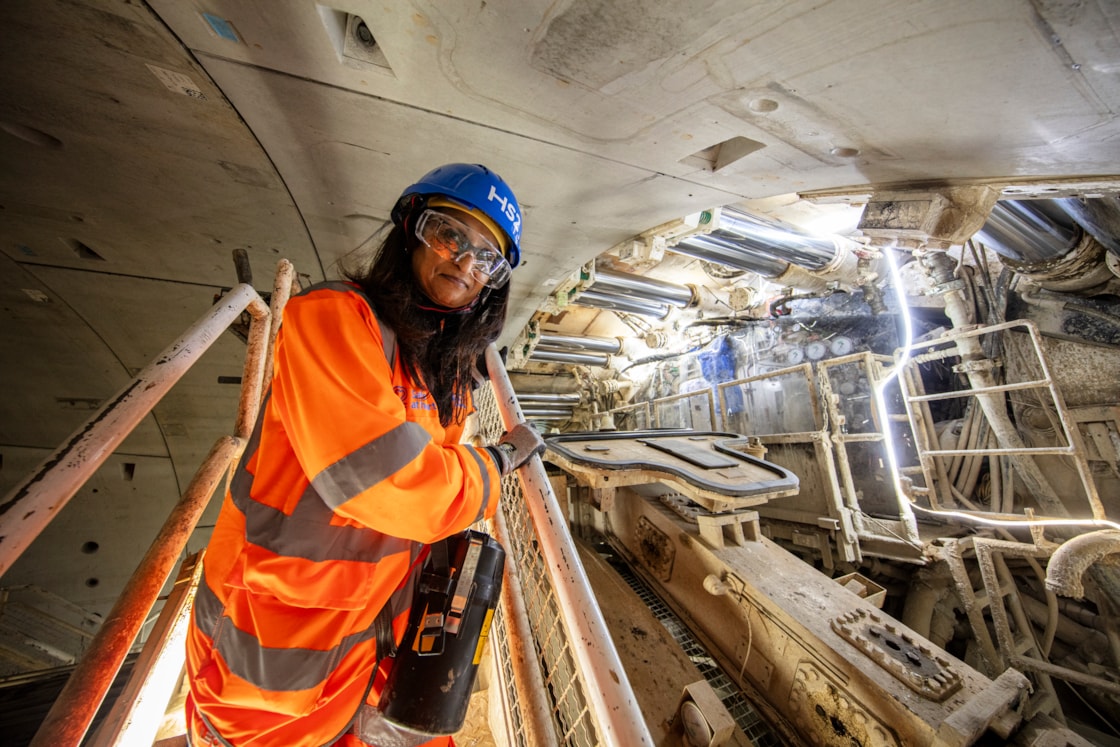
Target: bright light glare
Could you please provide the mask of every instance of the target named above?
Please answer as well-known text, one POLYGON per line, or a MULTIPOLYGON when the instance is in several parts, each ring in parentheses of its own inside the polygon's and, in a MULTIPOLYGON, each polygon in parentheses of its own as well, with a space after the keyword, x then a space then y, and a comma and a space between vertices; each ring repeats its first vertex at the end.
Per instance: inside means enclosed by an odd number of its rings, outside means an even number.
POLYGON ((879 381, 874 393, 884 424, 884 443, 887 453, 892 482, 900 510, 905 519, 912 538, 917 538, 916 520, 912 509, 917 509, 923 513, 944 517, 948 516, 986 525, 1010 527, 1041 526, 1096 526, 1120 529, 1120 524, 1108 520, 1092 519, 998 519, 979 516, 973 513, 927 508, 911 501, 903 490, 898 462, 890 432, 884 391, 891 381, 900 376, 903 366, 912 358, 910 353, 913 342, 913 333, 910 313, 903 293, 901 276, 893 254, 889 248, 884 251, 905 329, 902 352, 888 376, 879 381))
POLYGON ((913 343, 913 333, 910 313, 903 291, 901 276, 891 248, 887 248, 883 250, 890 273, 891 279, 904 325, 904 337, 901 356, 895 363, 889 375, 880 380, 874 390, 877 406, 882 416, 884 434, 883 444, 886 448, 891 478, 899 508, 907 526, 910 538, 918 539, 916 520, 911 507, 911 502, 902 489, 900 471, 889 425, 890 421, 885 399, 885 391, 890 382, 899 377, 904 366, 910 358, 910 350, 913 343))
POLYGON ((189 601, 180 607, 156 661, 151 668, 136 697, 115 742, 113 747, 150 747, 158 731, 170 700, 180 679, 185 661, 185 639, 192 606, 189 601))
POLYGON ((981 524, 1006 527, 1017 527, 1042 526, 1048 527, 1061 526, 1092 526, 1105 527, 1120 530, 1120 523, 1102 519, 1068 519, 1052 518, 1030 519, 994 519, 971 513, 948 510, 932 510, 913 503, 913 507, 923 512, 943 517, 951 516, 981 524))

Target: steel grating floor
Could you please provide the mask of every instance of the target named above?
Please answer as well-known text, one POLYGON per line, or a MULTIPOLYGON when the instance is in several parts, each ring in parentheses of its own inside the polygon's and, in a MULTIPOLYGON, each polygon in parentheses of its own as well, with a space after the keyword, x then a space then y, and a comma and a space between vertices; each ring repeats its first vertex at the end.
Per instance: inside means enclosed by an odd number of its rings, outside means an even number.
POLYGON ((620 575, 647 606, 651 612, 673 637, 693 663, 698 668, 737 724, 756 747, 782 747, 778 737, 761 717, 734 682, 730 679, 676 614, 631 569, 626 562, 611 552, 606 558, 614 570, 620 575))

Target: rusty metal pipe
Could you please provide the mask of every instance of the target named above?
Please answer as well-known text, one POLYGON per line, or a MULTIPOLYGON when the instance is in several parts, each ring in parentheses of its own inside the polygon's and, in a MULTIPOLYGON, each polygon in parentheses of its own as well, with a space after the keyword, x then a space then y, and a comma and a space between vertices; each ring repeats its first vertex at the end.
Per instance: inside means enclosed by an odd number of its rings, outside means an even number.
POLYGON ((179 682, 186 655, 185 642, 193 602, 202 571, 201 552, 188 557, 180 564, 179 573, 125 685, 97 729, 84 740, 83 747, 149 747, 154 742, 169 703, 179 682))
POLYGON ((118 599, 84 655, 55 701, 29 747, 75 747, 80 744, 130 648, 194 529, 211 496, 227 471, 231 460, 243 446, 239 438, 224 435, 216 443, 177 504, 118 599))
POLYGON ((261 298, 251 286, 242 284, 221 299, 191 328, 162 352, 125 387, 107 402, 26 478, 9 492, 0 505, 0 575, 4 574, 48 524, 164 395, 247 307, 268 313, 261 298))
MULTIPOLYGON (((264 359, 264 367, 260 391, 261 398, 271 384, 273 373, 272 362, 275 343, 279 330, 284 308, 294 289, 295 272, 292 263, 286 259, 281 259, 278 263, 272 295, 270 301, 270 310, 272 322, 269 327, 269 331, 264 359)), ((255 416, 250 423, 250 428, 255 420, 255 416)), ((239 438, 242 433, 238 432, 239 438)))
MULTIPOLYGON (((270 332, 277 329, 279 325, 271 325, 267 322, 274 316, 272 310, 265 307, 263 303, 249 305, 249 312, 253 317, 248 336, 246 354, 244 362, 238 414, 234 434, 238 438, 247 440, 251 435, 263 397, 264 377, 266 366, 271 360, 270 332)), ((274 293, 273 302, 274 309, 276 301, 274 293)))

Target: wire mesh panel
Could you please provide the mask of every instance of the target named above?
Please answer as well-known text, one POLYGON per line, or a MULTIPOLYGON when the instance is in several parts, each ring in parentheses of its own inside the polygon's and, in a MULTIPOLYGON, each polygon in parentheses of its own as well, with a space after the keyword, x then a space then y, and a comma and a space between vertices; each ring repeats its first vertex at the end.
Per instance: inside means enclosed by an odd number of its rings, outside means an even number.
POLYGON ((805 364, 760 375, 719 384, 720 413, 724 421, 724 428, 745 435, 758 436, 774 434, 811 432, 819 431, 824 425, 813 380, 812 366, 805 364))
POLYGON ((887 516, 897 513, 897 497, 890 482, 881 478, 889 458, 883 435, 890 414, 882 413, 874 391, 884 376, 883 367, 890 359, 867 352, 862 352, 817 363, 816 376, 834 453, 838 479, 847 505, 853 509, 880 516, 887 516))
POLYGON ((611 410, 606 413, 612 417, 616 428, 621 431, 644 430, 653 427, 653 419, 649 402, 642 402, 637 404, 624 406, 611 410))
POLYGON ((715 413, 714 396, 710 387, 699 390, 657 399, 651 402, 654 412, 654 421, 657 428, 688 428, 704 431, 714 429, 715 413))
MULTIPOLYGON (((528 705, 517 691, 513 662, 516 637, 520 638, 526 647, 533 649, 550 706, 554 731, 559 744, 591 747, 603 743, 593 721, 577 670, 574 653, 563 626, 558 600, 552 588, 518 479, 503 479, 501 508, 507 530, 502 539, 509 562, 516 566, 529 630, 521 630, 501 612, 496 615, 492 639, 508 712, 506 717, 512 727, 510 737, 516 744, 537 747, 526 740, 526 730, 520 727, 530 716, 528 705)), ((499 437, 503 429, 490 387, 484 385, 476 394, 480 433, 486 441, 493 441, 499 437)))

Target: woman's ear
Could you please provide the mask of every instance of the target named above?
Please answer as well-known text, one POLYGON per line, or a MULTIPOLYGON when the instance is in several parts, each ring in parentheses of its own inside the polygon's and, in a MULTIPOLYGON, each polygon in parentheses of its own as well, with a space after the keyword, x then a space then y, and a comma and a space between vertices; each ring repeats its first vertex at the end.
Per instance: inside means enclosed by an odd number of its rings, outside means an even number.
MULTIPOLYGON (((412 232, 411 223, 426 207, 428 201, 425 195, 413 194, 400 199, 394 207, 391 213, 391 220, 405 231, 406 236, 410 236, 412 232)), ((406 249, 409 244, 406 240, 406 249)))

